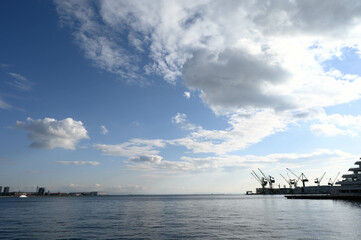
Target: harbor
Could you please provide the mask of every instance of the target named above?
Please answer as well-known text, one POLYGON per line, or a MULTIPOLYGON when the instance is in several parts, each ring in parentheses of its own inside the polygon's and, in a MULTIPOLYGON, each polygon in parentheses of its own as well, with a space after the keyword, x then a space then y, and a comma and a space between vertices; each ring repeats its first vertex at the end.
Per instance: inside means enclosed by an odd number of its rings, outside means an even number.
MULTIPOLYGON (((286 169, 296 178, 290 178, 287 173, 288 179, 281 174, 281 176, 289 185, 289 187, 282 187, 274 188, 275 180, 272 176, 264 174, 261 169, 258 169, 261 174, 261 176, 254 171, 250 174, 261 184, 261 188, 256 188, 256 194, 266 195, 277 194, 284 195, 288 199, 329 199, 352 200, 361 200, 361 159, 353 164, 358 165, 349 169, 350 173, 342 175, 342 180, 338 181, 339 172, 334 179, 330 178, 327 185, 321 185, 321 183, 326 173, 326 172, 319 178, 315 178, 314 182, 318 186, 306 186, 306 182, 310 182, 304 173, 298 175, 288 168, 286 169), (297 185, 301 180, 302 186, 297 185)), ((250 195, 252 191, 247 191, 246 195, 250 195)))

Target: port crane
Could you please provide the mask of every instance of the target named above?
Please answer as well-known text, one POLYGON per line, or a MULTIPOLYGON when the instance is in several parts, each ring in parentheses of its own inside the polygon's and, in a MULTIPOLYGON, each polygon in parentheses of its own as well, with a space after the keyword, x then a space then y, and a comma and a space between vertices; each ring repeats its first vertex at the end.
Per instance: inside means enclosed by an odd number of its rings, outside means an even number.
POLYGON ((314 182, 315 183, 319 186, 320 186, 320 184, 324 177, 326 173, 326 171, 320 178, 316 178, 314 182))
POLYGON ((295 187, 296 187, 299 180, 301 180, 303 185, 304 188, 305 186, 305 182, 308 182, 308 180, 306 176, 302 172, 300 176, 298 176, 288 168, 286 168, 289 172, 293 174, 297 179, 297 181, 295 183, 295 187))
POLYGON ((292 185, 292 180, 291 179, 287 180, 282 174, 280 174, 283 179, 289 184, 290 189, 291 189, 293 184, 292 185))
POLYGON ((273 188, 272 187, 273 183, 275 183, 274 177, 270 176, 270 174, 267 178, 266 175, 261 171, 262 170, 258 168, 258 169, 264 177, 265 180, 268 181, 270 188, 271 193, 273 188))
POLYGON ((333 186, 335 183, 340 173, 340 171, 332 182, 332 178, 330 178, 328 184, 329 186, 333 186))
POLYGON ((287 175, 289 179, 291 188, 292 188, 292 186, 293 184, 296 189, 297 186, 296 179, 291 179, 291 178, 287 172, 287 175))
POLYGON ((261 184, 263 193, 264 195, 265 191, 265 189, 264 191, 266 185, 267 185, 268 182, 267 181, 264 177, 259 177, 252 169, 252 172, 251 173, 254 178, 261 184))

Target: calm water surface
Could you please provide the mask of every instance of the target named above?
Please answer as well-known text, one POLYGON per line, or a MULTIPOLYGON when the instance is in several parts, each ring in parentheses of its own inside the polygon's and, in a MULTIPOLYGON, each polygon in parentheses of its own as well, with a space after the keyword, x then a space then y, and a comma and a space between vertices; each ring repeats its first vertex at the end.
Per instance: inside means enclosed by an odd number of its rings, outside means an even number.
POLYGON ((211 195, 177 195, 175 196, 115 196, 93 197, 38 197, 22 199, 18 198, 0 198, 0 239, 185 239, 189 238, 198 239, 361 239, 361 202, 326 200, 288 200, 281 196, 211 195))

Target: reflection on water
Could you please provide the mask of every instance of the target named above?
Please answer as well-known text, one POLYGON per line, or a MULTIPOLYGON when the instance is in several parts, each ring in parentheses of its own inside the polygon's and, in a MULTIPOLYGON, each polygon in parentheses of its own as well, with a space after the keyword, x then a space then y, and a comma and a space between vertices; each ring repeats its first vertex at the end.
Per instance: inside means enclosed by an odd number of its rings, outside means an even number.
POLYGON ((47 197, 22 199, 18 198, 0 198, 0 239, 67 239, 71 238, 90 239, 129 239, 133 238, 154 239, 200 238, 207 239, 303 239, 358 239, 361 235, 359 224, 361 220, 361 202, 353 201, 319 200, 288 200, 281 196, 210 195, 175 195, 171 196, 115 196, 93 197, 47 197))

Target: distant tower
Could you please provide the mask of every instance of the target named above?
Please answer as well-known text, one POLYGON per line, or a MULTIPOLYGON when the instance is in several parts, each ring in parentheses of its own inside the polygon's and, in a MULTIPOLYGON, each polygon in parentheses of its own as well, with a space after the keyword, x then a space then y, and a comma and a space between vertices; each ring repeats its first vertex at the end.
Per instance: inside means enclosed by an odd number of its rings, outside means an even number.
POLYGON ((0 194, 2 191, 2 186, 0 186, 0 194))
POLYGON ((38 195, 39 195, 43 196, 45 193, 45 188, 41 187, 38 189, 38 193, 37 191, 38 195))
POLYGON ((8 194, 10 190, 10 187, 6 186, 8 187, 4 187, 4 191, 3 192, 4 194, 8 194))

